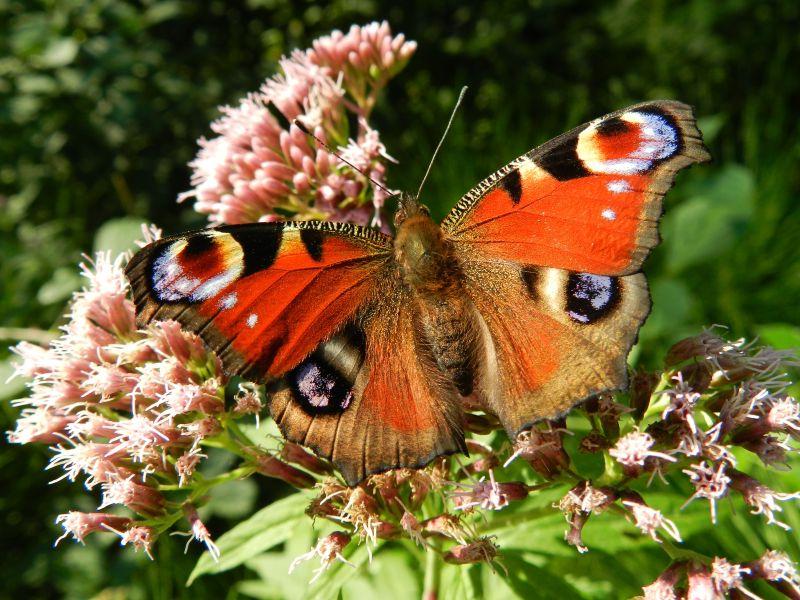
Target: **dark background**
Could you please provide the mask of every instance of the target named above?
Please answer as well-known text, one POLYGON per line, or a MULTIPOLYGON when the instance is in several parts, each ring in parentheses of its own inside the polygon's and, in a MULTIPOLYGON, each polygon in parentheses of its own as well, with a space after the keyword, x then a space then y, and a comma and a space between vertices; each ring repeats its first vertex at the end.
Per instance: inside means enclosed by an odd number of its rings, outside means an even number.
MULTIPOLYGON (((694 105, 715 162, 683 172, 665 204, 664 241, 645 265, 654 294, 654 310, 632 359, 654 367, 670 342, 713 323, 730 326, 732 336, 757 336, 780 347, 800 346, 800 228, 799 191, 800 4, 793 1, 696 0, 683 2, 619 0, 501 1, 415 1, 396 3, 350 0, 327 3, 275 0, 224 2, 90 0, 0 1, 0 344, 42 339, 56 329, 68 295, 81 285, 76 268, 82 253, 110 246, 125 248, 141 220, 154 221, 170 232, 203 224, 203 217, 175 203, 176 194, 189 188, 189 163, 220 104, 234 103, 275 71, 277 58, 331 30, 383 18, 420 45, 409 65, 388 87, 372 119, 390 153, 401 161, 388 172, 391 187, 415 190, 461 86, 471 87, 423 197, 439 217, 473 184, 509 160, 569 128, 607 112, 647 99, 674 98, 694 105)), ((47 449, 4 446, 0 455, 0 597, 141 598, 224 597, 242 573, 235 571, 186 590, 182 586, 199 550, 183 555, 181 541, 159 543, 156 563, 114 548, 111 538, 82 547, 70 542, 52 552, 55 515, 77 506, 90 511, 96 502, 73 484, 47 485, 47 449)), ((273 493, 269 484, 251 484, 237 494, 238 508, 216 514, 212 529, 222 532, 273 493)), ((3 402, 2 425, 11 429, 16 410, 3 402)), ((4 399, 22 395, 17 381, 0 388, 4 399)), ((0 363, 2 381, 10 368, 0 363)))

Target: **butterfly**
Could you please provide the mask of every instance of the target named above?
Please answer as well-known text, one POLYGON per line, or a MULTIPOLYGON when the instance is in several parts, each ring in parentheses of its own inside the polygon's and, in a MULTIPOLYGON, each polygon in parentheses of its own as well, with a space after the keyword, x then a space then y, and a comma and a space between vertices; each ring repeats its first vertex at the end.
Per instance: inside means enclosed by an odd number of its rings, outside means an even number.
POLYGON ((173 319, 200 336, 219 357, 227 372, 269 385, 269 410, 285 437, 331 460, 351 486, 371 474, 396 467, 421 467, 441 455, 466 451, 463 425, 466 407, 476 407, 497 417, 511 438, 541 419, 555 418, 591 395, 627 387, 627 356, 651 307, 647 283, 639 268, 659 239, 657 229, 663 198, 679 169, 709 159, 690 107, 676 101, 654 101, 635 105, 584 124, 513 160, 466 193, 439 225, 413 195, 400 196, 394 236, 353 224, 316 221, 259 223, 216 227, 160 239, 141 249, 126 265, 140 327, 156 320, 173 319))

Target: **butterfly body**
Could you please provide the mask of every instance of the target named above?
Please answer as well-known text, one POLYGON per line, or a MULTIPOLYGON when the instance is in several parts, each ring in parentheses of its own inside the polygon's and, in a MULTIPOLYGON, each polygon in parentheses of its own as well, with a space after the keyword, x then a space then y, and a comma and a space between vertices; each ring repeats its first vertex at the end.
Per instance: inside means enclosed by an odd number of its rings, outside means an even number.
POLYGON ((418 206, 413 198, 409 197, 403 201, 396 223, 398 228, 394 243, 394 256, 400 276, 412 295, 417 314, 416 323, 416 334, 430 349, 440 370, 450 378, 461 395, 466 396, 472 392, 474 381, 479 339, 474 309, 463 287, 463 278, 459 261, 440 226, 431 219, 425 207, 418 206))
POLYGON ((285 436, 331 459, 351 486, 373 472, 401 466, 420 466, 441 455, 464 450, 464 410, 476 408, 496 416, 511 437, 538 420, 556 417, 592 394, 624 388, 627 382, 626 358, 651 307, 641 263, 658 240, 656 227, 662 199, 679 168, 708 159, 689 106, 661 100, 633 106, 578 127, 509 163, 464 195, 441 225, 434 222, 413 196, 401 196, 394 237, 350 224, 309 221, 228 226, 162 239, 141 250, 127 266, 140 323, 173 318, 200 335, 219 356, 228 372, 269 384, 270 412, 285 436))

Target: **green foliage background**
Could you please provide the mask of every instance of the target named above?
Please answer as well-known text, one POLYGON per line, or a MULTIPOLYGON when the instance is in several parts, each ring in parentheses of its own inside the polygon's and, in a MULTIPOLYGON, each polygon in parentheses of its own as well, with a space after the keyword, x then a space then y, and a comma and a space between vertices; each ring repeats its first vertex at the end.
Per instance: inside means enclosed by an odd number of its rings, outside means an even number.
MULTIPOLYGON (((202 224, 202 217, 174 204, 177 193, 188 188, 188 163, 220 104, 232 103, 274 72, 278 57, 333 29, 384 18, 420 45, 408 68, 389 87, 374 117, 390 153, 400 160, 388 179, 395 188, 415 189, 461 85, 470 85, 470 92, 427 187, 424 199, 439 217, 474 183, 510 159, 565 130, 601 114, 645 99, 676 98, 694 105, 715 162, 681 175, 666 203, 662 232, 665 239, 646 264, 655 304, 633 359, 654 368, 669 343, 712 322, 729 325, 733 335, 756 336, 779 347, 800 346, 800 213, 799 124, 800 4, 793 1, 496 0, 384 3, 369 0, 196 2, 173 0, 0 0, 0 343, 56 330, 65 300, 80 284, 75 266, 84 251, 127 247, 142 220, 154 221, 170 232, 202 224)), ((199 550, 183 555, 180 542, 160 541, 155 563, 116 548, 112 539, 49 549, 56 536, 53 516, 76 506, 90 511, 96 501, 66 483, 47 486, 46 449, 4 447, 0 456, 2 491, 0 498, 0 597, 134 598, 277 597, 302 593, 307 576, 285 577, 287 558, 307 549, 310 532, 220 575, 183 588, 199 550)), ((529 597, 625 597, 665 566, 665 556, 618 531, 596 528, 597 550, 582 559, 561 542, 563 522, 533 517, 522 527, 498 533, 510 574, 504 585, 486 569, 445 567, 453 598, 512 592, 529 597)), ((797 541, 735 514, 727 524, 712 529, 704 518, 685 534, 708 550, 746 561, 768 542, 797 552, 797 541)), ((418 594, 419 565, 391 546, 378 566, 346 586, 344 597, 367 594, 390 581, 394 597, 418 594)), ((220 533, 282 492, 269 483, 239 482, 213 499, 211 529, 220 533)), ((0 387, 3 399, 22 394, 18 381, 0 387)), ((2 427, 11 428, 16 411, 3 402, 2 427)), ((790 508, 789 522, 800 527, 799 512, 790 508)), ((0 361, 0 380, 4 381, 10 365, 0 361)))

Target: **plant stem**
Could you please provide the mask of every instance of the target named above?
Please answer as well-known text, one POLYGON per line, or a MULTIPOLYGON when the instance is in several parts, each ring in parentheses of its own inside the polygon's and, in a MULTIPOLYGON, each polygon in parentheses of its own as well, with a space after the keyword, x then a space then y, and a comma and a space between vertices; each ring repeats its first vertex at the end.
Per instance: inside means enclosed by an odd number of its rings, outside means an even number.
POLYGON ((442 561, 440 556, 441 544, 440 540, 430 539, 430 546, 426 551, 426 560, 424 582, 423 600, 438 600, 442 561))

